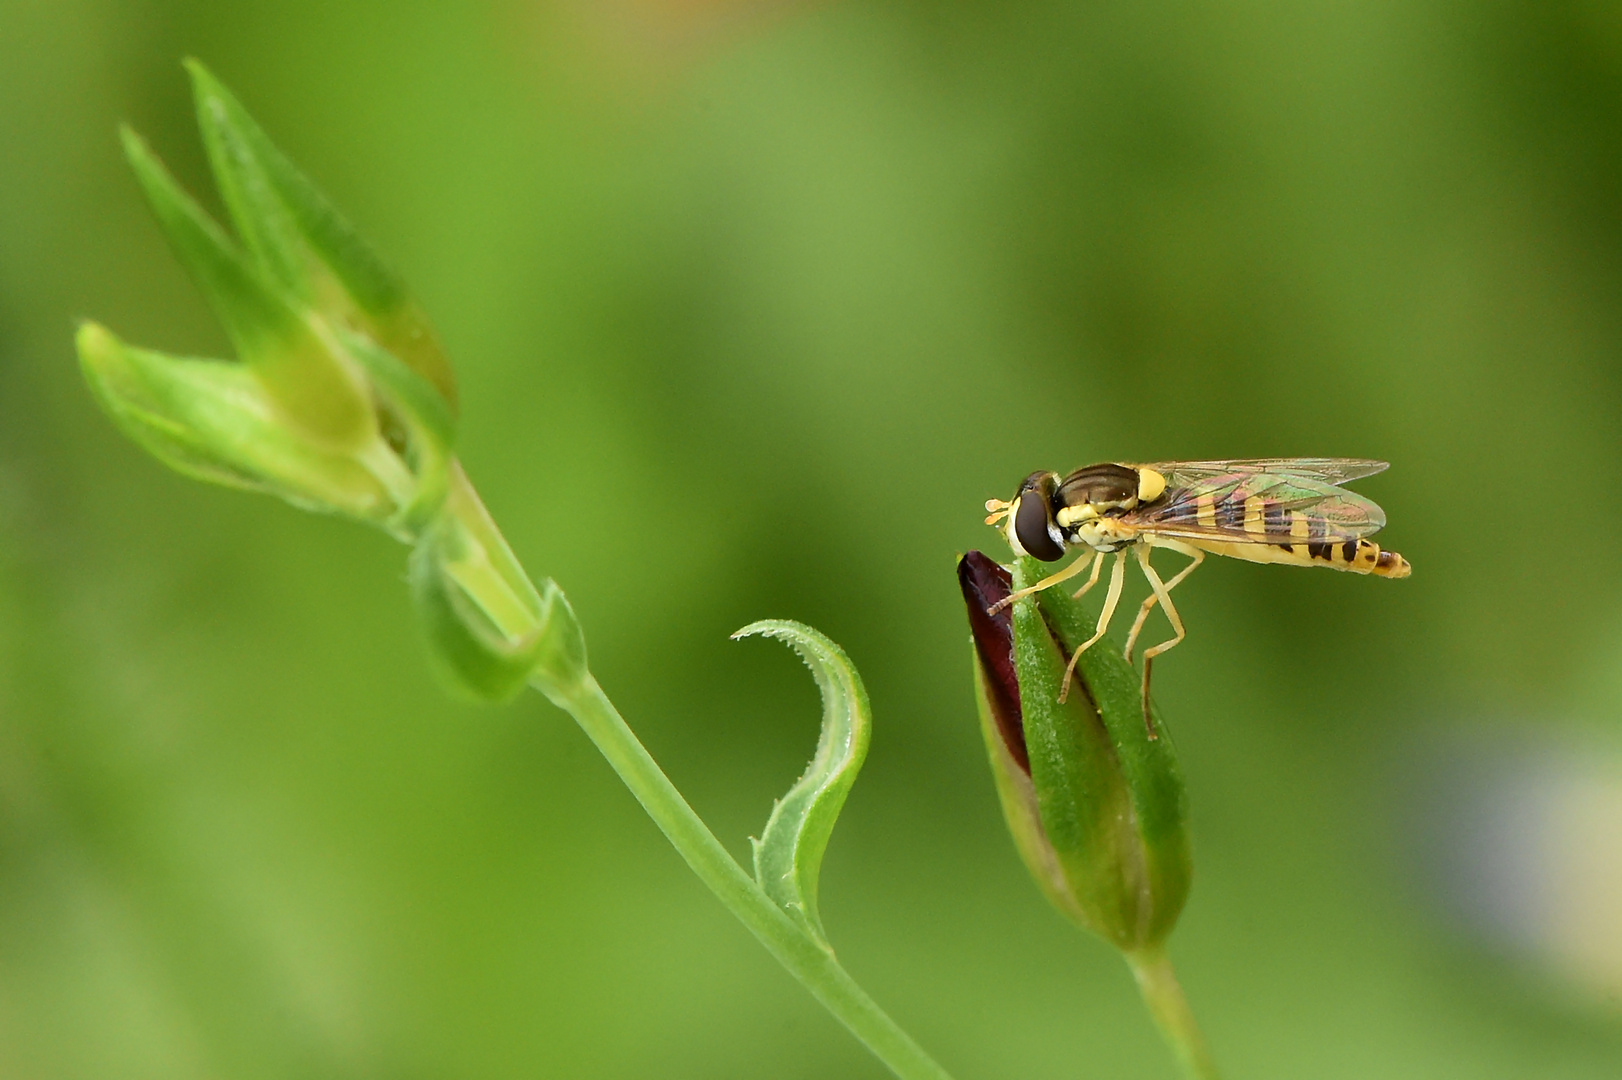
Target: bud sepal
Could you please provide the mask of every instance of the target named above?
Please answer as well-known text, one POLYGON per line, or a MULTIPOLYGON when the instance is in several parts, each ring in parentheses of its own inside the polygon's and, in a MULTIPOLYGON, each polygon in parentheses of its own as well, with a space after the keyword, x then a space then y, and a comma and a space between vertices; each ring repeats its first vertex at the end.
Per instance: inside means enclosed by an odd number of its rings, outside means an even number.
POLYGON ((398 511, 397 492, 410 483, 403 469, 391 461, 380 444, 368 447, 373 453, 336 452, 288 428, 277 404, 247 366, 225 361, 177 357, 129 346, 99 324, 84 323, 75 339, 83 373, 101 405, 125 433, 170 467, 198 479, 278 496, 304 509, 340 514, 377 524, 387 523, 398 511))

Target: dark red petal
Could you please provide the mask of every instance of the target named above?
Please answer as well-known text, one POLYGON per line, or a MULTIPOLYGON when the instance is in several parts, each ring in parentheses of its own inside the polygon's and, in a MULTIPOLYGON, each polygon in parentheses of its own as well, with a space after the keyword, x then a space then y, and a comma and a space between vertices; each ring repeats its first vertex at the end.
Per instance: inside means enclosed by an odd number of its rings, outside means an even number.
POLYGON ((959 560, 958 571, 973 636, 984 676, 992 714, 1010 754, 1027 774, 1031 770, 1024 737, 1019 688, 1015 669, 1011 609, 1005 608, 994 615, 987 614, 987 609, 1009 595, 1011 588, 1010 571, 979 551, 970 551, 959 560))

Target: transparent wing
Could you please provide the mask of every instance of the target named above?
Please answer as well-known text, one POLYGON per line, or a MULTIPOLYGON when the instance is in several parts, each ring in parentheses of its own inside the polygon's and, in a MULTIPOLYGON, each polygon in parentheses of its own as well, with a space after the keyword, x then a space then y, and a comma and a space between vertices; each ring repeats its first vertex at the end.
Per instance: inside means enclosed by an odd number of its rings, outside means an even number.
POLYGON ((1389 467, 1387 462, 1366 459, 1344 458, 1273 458, 1206 461, 1175 461, 1156 463, 1149 466, 1166 476, 1169 488, 1191 487, 1217 479, 1243 474, 1262 474, 1296 480, 1309 481, 1336 486, 1379 473, 1389 467))
MULTIPOLYGON (((1210 476, 1183 487, 1169 487, 1165 499, 1123 515, 1123 521, 1140 529, 1172 537, 1221 540, 1238 543, 1342 542, 1372 535, 1385 525, 1385 513, 1372 501, 1325 481, 1293 475, 1233 470, 1210 476)), ((1202 467, 1221 463, 1195 463, 1202 467)), ((1383 466, 1381 462, 1356 463, 1383 466)))

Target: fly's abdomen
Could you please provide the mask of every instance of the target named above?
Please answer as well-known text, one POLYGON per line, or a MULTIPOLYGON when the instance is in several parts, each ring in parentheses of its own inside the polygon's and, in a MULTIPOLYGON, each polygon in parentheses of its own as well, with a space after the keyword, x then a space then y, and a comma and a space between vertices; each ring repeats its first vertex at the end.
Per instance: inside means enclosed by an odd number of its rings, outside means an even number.
POLYGON ((1404 578, 1411 574, 1411 565, 1399 553, 1384 550, 1372 541, 1360 539, 1329 545, 1332 550, 1326 553, 1308 553, 1311 558, 1328 558, 1329 564, 1338 569, 1390 578, 1404 578))
POLYGON ((1336 533, 1335 525, 1309 512, 1286 509, 1270 499, 1254 496, 1243 499, 1218 500, 1207 509, 1202 505, 1202 524, 1208 516, 1212 525, 1245 531, 1258 539, 1246 543, 1186 538, 1188 542, 1213 554, 1254 562, 1326 567, 1339 570, 1391 578, 1405 578, 1411 573, 1411 565, 1398 553, 1384 550, 1372 541, 1336 533))
MULTIPOLYGON (((1264 523, 1261 531, 1280 536, 1280 542, 1275 542, 1276 549, 1288 553, 1291 561, 1306 565, 1321 565, 1340 570, 1391 578, 1406 578, 1411 572, 1411 565, 1398 553, 1384 550, 1372 541, 1348 536, 1322 517, 1309 511, 1289 510, 1267 514, 1265 506, 1261 515, 1264 523)), ((1271 501, 1252 499, 1251 503, 1271 501)))
POLYGON ((1302 566, 1316 566, 1389 578, 1405 578, 1411 574, 1411 565, 1399 553, 1384 550, 1371 541, 1358 539, 1335 542, 1259 543, 1227 542, 1185 537, 1182 542, 1220 556, 1261 563, 1277 563, 1302 566))

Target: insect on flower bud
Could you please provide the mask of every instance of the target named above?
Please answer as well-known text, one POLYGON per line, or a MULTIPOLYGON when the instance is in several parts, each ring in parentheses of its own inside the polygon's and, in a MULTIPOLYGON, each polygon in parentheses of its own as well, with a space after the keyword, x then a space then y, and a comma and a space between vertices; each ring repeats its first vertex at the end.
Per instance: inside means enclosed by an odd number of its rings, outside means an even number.
POLYGON ((1090 632, 1093 621, 1063 589, 1050 589, 988 615, 988 610, 1013 591, 1043 577, 1042 564, 1023 558, 1010 571, 976 550, 959 560, 959 578, 971 625, 979 712, 998 792, 1017 849, 1044 893, 1063 914, 1130 955, 1156 950, 1174 926, 1187 895, 1191 869, 1184 790, 1169 738, 1150 739, 1144 725, 1137 677, 1117 648, 1102 642, 1082 656, 1073 691, 1062 704, 1058 699, 1067 657, 1090 632))

